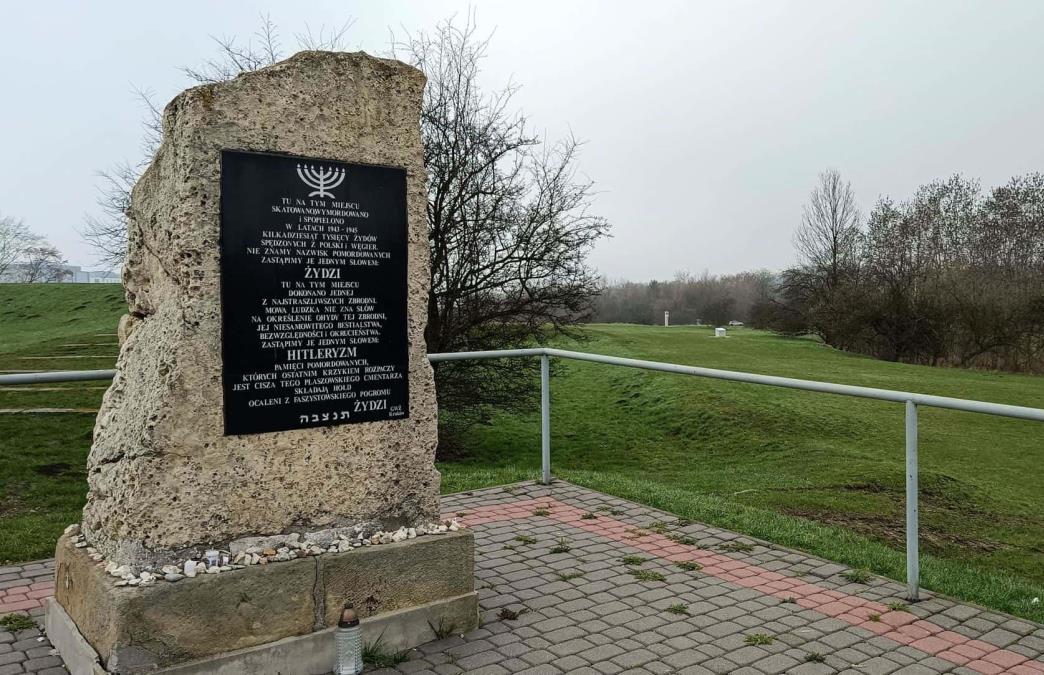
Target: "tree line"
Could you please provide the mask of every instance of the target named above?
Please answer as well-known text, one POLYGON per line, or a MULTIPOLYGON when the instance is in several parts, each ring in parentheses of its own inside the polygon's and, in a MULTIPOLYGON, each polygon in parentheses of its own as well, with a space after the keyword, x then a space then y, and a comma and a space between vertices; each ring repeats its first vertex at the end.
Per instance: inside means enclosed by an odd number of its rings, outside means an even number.
POLYGON ((771 297, 775 276, 766 269, 719 276, 706 273, 698 276, 687 273, 678 273, 672 280, 641 283, 622 281, 606 284, 595 303, 594 320, 598 322, 663 325, 665 311, 670 311, 670 324, 694 324, 723 325, 731 321, 750 322, 755 309, 771 297))
POLYGON ((830 346, 893 361, 1036 372, 1044 371, 1044 174, 1033 173, 1012 178, 1005 184, 984 191, 977 181, 958 175, 921 186, 908 201, 879 198, 865 220, 859 214, 851 187, 836 171, 826 171, 811 196, 794 240, 800 263, 782 272, 768 300, 753 308, 753 322, 785 334, 813 333, 830 346))

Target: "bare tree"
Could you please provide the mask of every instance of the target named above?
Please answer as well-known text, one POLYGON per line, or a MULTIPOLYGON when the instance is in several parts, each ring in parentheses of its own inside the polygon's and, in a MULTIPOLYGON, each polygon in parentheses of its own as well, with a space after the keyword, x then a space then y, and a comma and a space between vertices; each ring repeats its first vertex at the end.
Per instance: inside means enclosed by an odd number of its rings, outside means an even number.
POLYGON ((812 191, 808 203, 804 206, 802 224, 795 234, 795 244, 801 263, 810 269, 821 270, 826 276, 827 286, 835 286, 856 261, 860 234, 860 216, 850 183, 842 181, 840 173, 833 169, 828 169, 819 175, 819 185, 812 191))
MULTIPOLYGON (((432 30, 393 41, 393 55, 420 68, 428 78, 421 121, 428 175, 428 220, 432 270, 426 337, 429 351, 497 349, 547 341, 589 315, 601 282, 586 262, 592 246, 608 233, 608 222, 590 212, 593 183, 578 177, 576 162, 580 145, 572 136, 549 144, 530 132, 525 116, 512 106, 516 87, 510 83, 500 90, 484 93, 479 86, 480 67, 490 40, 478 35, 473 14, 461 26, 449 19, 432 30)), ((524 403, 533 391, 527 364, 504 362, 457 362, 438 364, 436 372, 440 404, 451 409, 476 411, 478 402, 503 405, 524 403)))
MULTIPOLYGON (((238 44, 235 37, 212 37, 218 47, 217 56, 204 62, 200 67, 185 67, 181 69, 189 79, 200 84, 225 82, 245 72, 252 72, 277 62, 284 57, 278 28, 268 15, 262 15, 260 27, 245 44, 238 44)), ((310 50, 340 51, 344 49, 348 31, 354 23, 354 19, 348 19, 342 24, 331 29, 321 25, 316 32, 307 24, 305 32, 294 34, 299 49, 310 50)))
POLYGON ((859 214, 850 184, 843 181, 839 172, 829 168, 819 175, 819 182, 803 209, 802 223, 795 233, 794 241, 800 264, 796 267, 782 272, 780 293, 786 302, 775 315, 789 327, 804 326, 821 337, 827 344, 847 349, 847 338, 852 332, 847 324, 851 316, 849 309, 853 279, 858 270, 861 235, 859 214))
POLYGON ((34 237, 22 220, 13 217, 0 214, 0 278, 4 277, 13 264, 21 258, 26 248, 34 243, 34 237))
POLYGON ((126 254, 127 244, 127 223, 126 212, 129 206, 131 189, 141 173, 143 167, 122 163, 105 170, 99 171, 97 175, 102 182, 98 189, 97 205, 100 210, 100 215, 88 214, 84 216, 83 226, 79 233, 82 239, 89 244, 94 251, 99 264, 111 269, 121 265, 126 254))
MULTIPOLYGON (((129 205, 131 188, 151 161, 162 140, 162 107, 156 102, 154 93, 150 89, 136 88, 134 93, 144 111, 142 149, 142 159, 136 163, 123 162, 98 172, 100 182, 97 203, 100 214, 86 214, 80 234, 96 253, 99 263, 111 269, 122 265, 127 249, 127 226, 126 211, 129 205)), ((219 83, 275 63, 284 57, 277 27, 267 15, 262 15, 260 27, 245 44, 239 44, 235 37, 212 37, 218 48, 217 56, 206 61, 200 67, 185 67, 181 70, 189 80, 198 84, 219 83)), ((343 50, 347 33, 354 21, 350 19, 337 28, 329 29, 324 26, 314 32, 310 27, 294 36, 300 48, 315 50, 343 50)))
MULTIPOLYGON (((838 228, 805 226, 806 238, 798 242, 803 265, 784 271, 774 306, 765 314, 770 325, 783 332, 815 332, 831 345, 895 361, 1023 371, 1044 371, 1044 174, 1018 176, 984 195, 978 181, 957 174, 919 187, 909 201, 897 202, 884 196, 872 207, 865 231, 851 235, 859 258, 849 255, 845 237, 830 237, 838 228)), ((818 223, 830 225, 830 218, 821 218, 818 223)))
POLYGON ((20 280, 24 283, 46 283, 62 281, 70 274, 66 268, 67 262, 57 248, 42 239, 38 239, 33 244, 25 248, 22 254, 20 269, 20 280))

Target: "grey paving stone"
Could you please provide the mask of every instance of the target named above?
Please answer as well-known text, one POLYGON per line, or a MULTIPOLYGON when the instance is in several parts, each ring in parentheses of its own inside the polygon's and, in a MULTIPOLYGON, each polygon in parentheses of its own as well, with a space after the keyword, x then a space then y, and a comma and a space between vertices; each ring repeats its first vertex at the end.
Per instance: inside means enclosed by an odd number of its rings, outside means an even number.
POLYGON ((979 616, 974 616, 976 617, 964 621, 960 627, 971 629, 980 635, 996 628, 996 624, 990 622, 979 616))
POLYGON ((26 651, 40 646, 44 642, 39 639, 39 636, 37 636, 15 641, 11 645, 12 649, 19 651, 26 651))
POLYGON ((835 669, 824 663, 800 663, 792 668, 787 672, 793 675, 827 675, 835 672, 835 669))
POLYGON ((556 675, 563 672, 563 671, 549 664, 544 664, 539 666, 534 667, 521 671, 519 671, 520 675, 556 675))
POLYGON ((1022 636, 1030 635, 1038 627, 1033 624, 1022 620, 1013 619, 1003 622, 999 627, 1022 636))
POLYGON ((765 658, 768 654, 765 650, 760 647, 751 646, 748 646, 729 652, 725 656, 727 659, 740 666, 748 665, 765 658))
POLYGON ((0 654, 0 665, 17 664, 25 661, 27 658, 24 652, 20 651, 14 651, 3 654, 0 654))
POLYGON ((789 672, 792 668, 800 663, 796 658, 783 654, 773 654, 754 663, 753 666, 763 673, 774 674, 789 672))
POLYGON ((712 675, 714 671, 699 665, 693 665, 678 671, 679 675, 712 675))
POLYGON ((624 649, 613 643, 598 645, 578 653, 577 656, 585 660, 589 663, 594 663, 602 661, 607 661, 623 653, 624 649))
POLYGON ((823 637, 821 641, 836 649, 842 649, 856 643, 863 639, 854 633, 842 630, 833 632, 823 637))
POLYGON ((726 659, 720 658, 714 658, 702 664, 703 667, 709 670, 713 673, 720 674, 725 674, 732 673, 736 668, 736 664, 726 659))
POLYGON ((657 659, 657 655, 646 649, 642 648, 628 651, 610 660, 624 668, 633 668, 657 659))
POLYGON ((46 656, 27 660, 21 665, 29 672, 34 672, 42 669, 60 666, 64 665, 62 661, 58 656, 46 656))
POLYGON ((703 631, 707 634, 718 638, 730 635, 741 633, 745 628, 739 624, 731 622, 719 622, 706 627, 703 631))
POLYGON ((900 669, 902 666, 898 663, 883 657, 875 657, 860 664, 860 669, 870 675, 887 675, 900 669))
POLYGON ((923 665, 918 664, 914 664, 909 666, 906 666, 896 671, 897 675, 936 675, 941 672, 946 672, 944 671, 939 671, 923 665))
POLYGON ((545 664, 553 661, 557 658, 556 655, 544 649, 536 649, 525 654, 520 655, 521 659, 532 665, 536 665, 545 664))
POLYGON ((495 663, 504 660, 503 655, 492 649, 483 651, 456 659, 456 664, 466 671, 470 672, 481 667, 495 663))
POLYGON ((940 673, 952 670, 955 664, 936 657, 930 657, 923 660, 918 664, 940 673))
POLYGON ((510 671, 499 664, 493 664, 475 669, 467 669, 467 672, 473 675, 507 675, 510 671))
POLYGON ((680 670, 698 664, 705 659, 705 655, 697 651, 690 649, 684 649, 669 656, 664 657, 662 661, 672 667, 680 670))
POLYGON ((1031 634, 1020 639, 1019 643, 1027 648, 1040 654, 1044 654, 1044 637, 1039 637, 1036 635, 1031 634))
MULTIPOLYGON (((415 675, 534 673, 706 675, 710 673, 824 675, 831 672, 860 674, 971 672, 941 659, 775 597, 707 574, 683 572, 669 562, 633 547, 649 539, 613 541, 556 520, 553 516, 526 516, 523 522, 505 521, 476 527, 476 583, 485 624, 476 631, 419 647, 416 658, 387 671, 415 675), (633 554, 647 559, 641 568, 664 573, 667 582, 641 582, 632 577, 619 558, 633 554), (746 645, 745 635, 762 632, 775 637, 773 644, 758 646, 746 645), (509 550, 521 527, 539 542, 509 550), (529 609, 515 620, 502 620, 497 616, 501 608, 529 609), (571 552, 551 555, 548 549, 562 537, 570 543, 571 552), (676 603, 686 604, 691 616, 671 615, 664 610, 676 603), (805 662, 808 652, 823 653, 827 663, 805 662), (558 575, 582 571, 583 576, 563 581, 558 575)), ((443 511, 468 513, 488 505, 549 497, 635 529, 663 521, 672 531, 688 533, 710 547, 737 539, 754 543, 754 552, 723 556, 883 604, 903 597, 904 584, 876 577, 867 585, 853 584, 838 576, 844 566, 698 523, 676 526, 672 515, 557 481, 549 488, 528 483, 443 497, 443 511), (597 510, 604 506, 620 512, 597 510)), ((925 592, 925 600, 909 607, 917 616, 946 629, 1037 659, 1044 650, 1044 626, 966 605, 925 592)), ((0 675, 22 674, 24 663, 43 673, 63 673, 37 629, 14 634, 0 630, 0 634, 0 675)), ((0 575, 14 575, 3 584, 21 585, 53 575, 52 561, 0 568, 0 575)))
POLYGON ((998 646, 1005 647, 1013 643, 1019 639, 1019 635, 1008 630, 997 628, 982 635, 979 639, 998 646))

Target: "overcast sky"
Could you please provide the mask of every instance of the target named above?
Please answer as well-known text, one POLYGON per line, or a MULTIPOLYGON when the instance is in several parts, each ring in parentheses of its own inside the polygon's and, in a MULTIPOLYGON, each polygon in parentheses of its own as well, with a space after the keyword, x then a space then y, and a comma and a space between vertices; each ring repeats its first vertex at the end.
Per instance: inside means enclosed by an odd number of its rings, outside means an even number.
MULTIPOLYGON (((587 142, 580 167, 597 185, 596 211, 612 221, 614 237, 598 246, 592 261, 609 278, 668 278, 678 271, 724 273, 756 268, 780 269, 793 261, 791 235, 819 170, 834 166, 852 183, 864 213, 882 193, 904 199, 919 185, 958 171, 995 185, 1018 173, 1044 170, 1044 1, 824 2, 670 2, 472 1, 481 30, 495 32, 482 80, 490 88, 512 79, 523 86, 515 101, 550 139, 570 131, 587 142)), ((351 47, 379 54, 386 52, 390 30, 419 30, 469 8, 464 1, 154 2, 0 2, 0 213, 17 216, 60 247, 72 263, 90 266, 96 259, 77 233, 85 213, 95 210, 96 170, 140 156, 141 114, 132 87, 149 87, 164 104, 190 84, 178 69, 216 55, 211 35, 251 35, 265 12, 280 26, 287 52, 294 51, 294 33, 355 19, 348 38, 351 47)))

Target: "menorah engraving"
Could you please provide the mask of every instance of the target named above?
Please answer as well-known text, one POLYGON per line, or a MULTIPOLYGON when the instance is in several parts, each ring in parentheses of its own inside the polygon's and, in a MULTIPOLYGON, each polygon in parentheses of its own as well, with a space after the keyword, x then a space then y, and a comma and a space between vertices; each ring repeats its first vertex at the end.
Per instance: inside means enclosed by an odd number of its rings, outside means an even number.
POLYGON ((345 170, 341 168, 317 168, 311 165, 297 163, 297 172, 302 181, 310 187, 316 189, 307 196, 331 197, 335 196, 328 190, 339 186, 345 178, 345 170))

